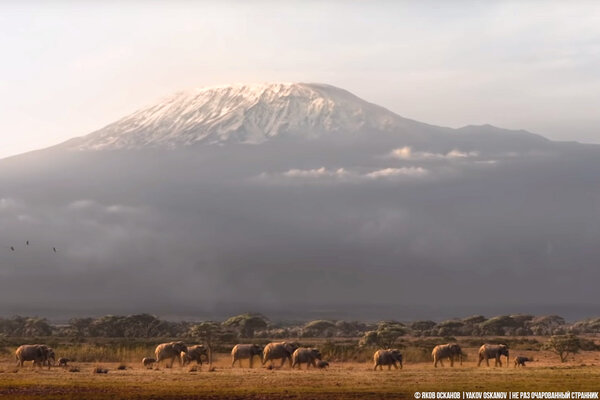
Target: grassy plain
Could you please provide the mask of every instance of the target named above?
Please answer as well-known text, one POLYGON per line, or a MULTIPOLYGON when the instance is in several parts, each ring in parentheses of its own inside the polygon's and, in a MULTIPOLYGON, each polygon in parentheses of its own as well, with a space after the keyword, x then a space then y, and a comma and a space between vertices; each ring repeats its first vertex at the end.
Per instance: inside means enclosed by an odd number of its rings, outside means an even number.
POLYGON ((525 350, 512 352, 511 357, 518 355, 532 356, 535 360, 525 368, 503 367, 477 367, 475 359, 476 348, 467 348, 468 360, 461 366, 434 369, 430 362, 406 362, 402 370, 373 371, 371 362, 332 362, 329 370, 291 370, 287 367, 271 370, 261 367, 257 359, 254 368, 231 368, 228 354, 217 354, 215 362, 215 371, 209 372, 205 364, 199 371, 192 372, 186 367, 144 369, 136 359, 126 363, 127 369, 117 371, 118 362, 73 362, 80 372, 72 372, 58 367, 40 370, 27 366, 17 370, 11 355, 5 354, 0 364, 0 398, 23 400, 28 399, 79 399, 102 400, 135 399, 257 399, 391 399, 412 398, 415 391, 600 391, 600 352, 583 352, 571 358, 569 362, 561 364, 557 356, 546 351, 525 350), (95 374, 91 372, 97 365, 109 369, 108 374, 95 374))

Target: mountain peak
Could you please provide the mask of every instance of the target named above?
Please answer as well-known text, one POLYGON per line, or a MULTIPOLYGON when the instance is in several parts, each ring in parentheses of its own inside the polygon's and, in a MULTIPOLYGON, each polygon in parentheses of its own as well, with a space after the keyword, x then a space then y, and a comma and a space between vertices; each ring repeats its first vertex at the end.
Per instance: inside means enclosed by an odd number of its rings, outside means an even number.
POLYGON ((174 147, 199 143, 213 144, 230 142, 256 144, 277 136, 294 135, 310 138, 337 133, 353 133, 361 131, 388 131, 399 125, 403 118, 383 108, 367 102, 345 90, 330 85, 317 83, 268 83, 240 84, 215 86, 178 92, 158 103, 137 111, 99 130, 70 143, 71 147, 82 149, 113 149, 158 146, 174 147))

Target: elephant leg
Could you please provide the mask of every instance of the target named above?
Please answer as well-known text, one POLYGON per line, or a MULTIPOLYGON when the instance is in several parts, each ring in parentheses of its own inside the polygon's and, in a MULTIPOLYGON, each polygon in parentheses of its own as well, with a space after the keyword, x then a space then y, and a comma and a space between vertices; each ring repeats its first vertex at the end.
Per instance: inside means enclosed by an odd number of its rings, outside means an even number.
POLYGON ((450 362, 450 367, 453 367, 454 361, 454 357, 452 356, 449 358, 450 362))
POLYGON ((485 359, 487 367, 491 366, 489 364, 489 358, 487 357, 485 357, 485 359))
POLYGON ((443 360, 440 358, 439 362, 441 367, 444 367, 443 360))
MULTIPOLYGON (((284 364, 285 364, 286 358, 282 358, 281 361, 280 368, 283 368, 284 364)), ((291 365, 291 360, 290 363, 291 365)))
POLYGON ((236 360, 237 359, 233 358, 231 366, 233 368, 236 361, 236 360))
POLYGON ((374 371, 376 371, 378 366, 379 365, 375 364, 374 369, 374 371))
POLYGON ((399 368, 398 366, 394 361, 393 365, 397 371, 399 368))
POLYGON ((253 358, 254 358, 251 354, 249 361, 249 368, 253 368, 253 358))
POLYGON ((477 366, 479 367, 480 366, 483 359, 481 356, 480 354, 479 359, 477 366))

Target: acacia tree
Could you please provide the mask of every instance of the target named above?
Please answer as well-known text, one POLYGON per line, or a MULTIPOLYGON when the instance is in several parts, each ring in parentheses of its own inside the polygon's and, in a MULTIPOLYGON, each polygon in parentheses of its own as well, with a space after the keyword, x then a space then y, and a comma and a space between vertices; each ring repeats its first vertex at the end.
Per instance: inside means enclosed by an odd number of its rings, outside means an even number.
POLYGON ((406 327, 402 323, 394 321, 384 321, 379 323, 376 330, 367 331, 361 339, 359 343, 361 345, 374 345, 382 347, 391 348, 401 336, 405 335, 407 331, 406 327))
POLYGON ((261 314, 255 313, 246 313, 231 317, 224 322, 223 325, 234 328, 238 331, 241 337, 248 338, 253 338, 256 330, 263 329, 267 327, 268 323, 268 319, 261 314))
POLYGON ((303 336, 310 337, 314 337, 325 336, 327 332, 332 332, 336 330, 336 325, 334 322, 326 320, 316 320, 307 323, 303 328, 302 332, 303 336))
POLYGON ((209 370, 212 370, 213 352, 213 345, 229 340, 232 340, 234 336, 231 331, 227 330, 222 324, 212 321, 205 321, 190 327, 188 334, 192 337, 198 338, 204 342, 208 350, 208 356, 209 370))
POLYGON ((569 354, 576 354, 580 351, 581 347, 581 341, 577 336, 570 334, 567 335, 555 335, 550 338, 546 344, 545 348, 555 353, 560 357, 561 362, 565 363, 569 354))

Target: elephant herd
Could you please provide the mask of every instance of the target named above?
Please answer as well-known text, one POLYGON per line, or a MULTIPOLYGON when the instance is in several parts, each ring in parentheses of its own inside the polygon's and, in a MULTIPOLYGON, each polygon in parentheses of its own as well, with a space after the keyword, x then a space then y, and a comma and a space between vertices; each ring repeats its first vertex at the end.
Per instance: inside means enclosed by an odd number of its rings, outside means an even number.
MULTIPOLYGON (((263 347, 256 344, 236 344, 231 351, 232 367, 237 363, 241 366, 241 360, 248 360, 248 365, 252 369, 254 357, 260 357, 263 366, 269 362, 268 368, 273 368, 274 361, 281 360, 280 368, 288 361, 291 368, 301 368, 304 363, 307 367, 322 368, 328 368, 329 363, 323 360, 320 352, 317 348, 300 347, 293 342, 271 342, 263 347)), ((164 361, 171 368, 176 358, 182 366, 194 362, 202 366, 202 358, 208 359, 208 349, 202 345, 187 346, 184 342, 177 341, 159 344, 155 350, 155 358, 143 358, 142 365, 148 369, 164 361)), ((22 345, 15 352, 18 366, 22 366, 25 361, 32 361, 34 366, 50 366, 55 364, 55 353, 51 347, 41 344, 22 345)), ((434 346, 432 353, 435 368, 439 363, 443 368, 443 360, 448 360, 452 368, 456 359, 462 365, 464 354, 459 344, 451 343, 434 346)), ((399 349, 380 349, 373 354, 374 370, 393 367, 397 369, 403 367, 403 357, 399 349)), ((509 351, 507 346, 503 344, 485 344, 480 347, 478 354, 478 367, 484 360, 489 367, 489 359, 495 359, 495 366, 502 366, 501 357, 505 355, 508 367, 509 351)), ((515 358, 515 366, 525 366, 525 362, 533 360, 520 356, 515 358)), ((61 365, 66 365, 67 359, 59 359, 61 365)))
MULTIPOLYGON (((484 344, 479 348, 478 355, 478 368, 484 360, 489 367, 489 359, 495 359, 495 366, 502 366, 501 356, 506 356, 507 367, 509 360, 509 350, 507 345, 503 344, 484 344)), ((461 366, 464 356, 461 347, 457 344, 452 344, 445 344, 436 346, 432 351, 432 355, 434 362, 434 367, 437 367, 438 361, 443 368, 443 359, 449 359, 451 368, 453 366, 455 359, 459 360, 461 366)), ((517 357, 515 361, 515 367, 519 365, 524 366, 525 361, 532 361, 525 357, 517 357)))
MULTIPOLYGON (((274 361, 281 360, 282 367, 287 359, 291 368, 300 367, 304 364, 318 368, 326 368, 329 364, 325 361, 321 360, 322 356, 318 349, 301 347, 293 343, 287 342, 274 342, 266 345, 264 348, 256 344, 236 344, 231 351, 232 363, 233 368, 236 362, 241 366, 241 360, 248 360, 250 369, 253 365, 253 360, 257 355, 261 360, 263 366, 269 361, 271 369, 274 361)), ((163 361, 167 362, 169 367, 172 367, 175 359, 179 359, 181 365, 183 366, 195 360, 197 364, 202 365, 202 357, 208 358, 208 349, 202 345, 192 346, 188 347, 182 341, 159 344, 155 350, 155 358, 144 358, 142 361, 143 366, 150 367, 163 361)))

